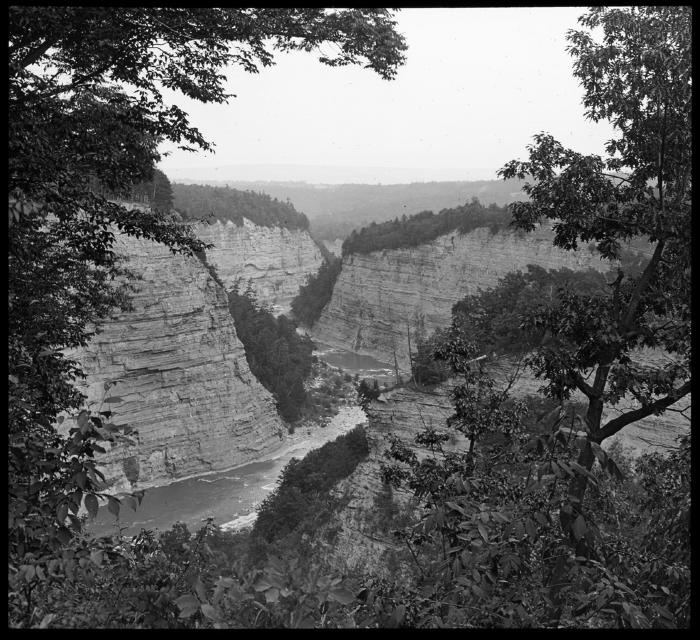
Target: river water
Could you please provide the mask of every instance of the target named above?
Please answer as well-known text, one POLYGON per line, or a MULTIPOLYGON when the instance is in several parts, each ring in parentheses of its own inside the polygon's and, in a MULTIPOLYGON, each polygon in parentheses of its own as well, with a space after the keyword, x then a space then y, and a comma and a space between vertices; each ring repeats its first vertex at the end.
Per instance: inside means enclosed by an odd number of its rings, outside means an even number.
MULTIPOLYGON (((143 528, 163 531, 179 521, 185 523, 191 531, 197 530, 209 516, 224 529, 236 530, 252 524, 255 519, 257 506, 275 488, 280 472, 292 457, 303 458, 308 452, 321 446, 365 422, 366 418, 359 405, 351 404, 341 408, 325 427, 312 429, 300 428, 286 437, 280 449, 259 460, 228 470, 181 480, 164 486, 147 489, 141 504, 135 512, 123 504, 118 521, 104 506, 100 506, 96 519, 87 524, 87 531, 96 536, 117 533, 119 528, 127 537, 136 534, 143 528)), ((393 368, 370 357, 321 346, 315 353, 321 360, 354 376, 377 379, 380 384, 394 382, 393 368)))

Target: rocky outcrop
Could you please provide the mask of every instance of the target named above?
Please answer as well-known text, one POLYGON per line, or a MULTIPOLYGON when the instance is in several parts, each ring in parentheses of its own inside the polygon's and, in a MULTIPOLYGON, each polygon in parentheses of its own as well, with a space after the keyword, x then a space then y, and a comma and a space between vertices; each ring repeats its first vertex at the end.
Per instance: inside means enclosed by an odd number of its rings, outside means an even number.
POLYGON ((309 275, 316 274, 323 260, 321 251, 307 231, 297 229, 293 230, 277 227, 262 227, 244 219, 244 225, 239 227, 232 222, 217 221, 212 224, 200 224, 195 227, 195 234, 205 243, 215 245, 206 251, 207 261, 214 266, 226 289, 230 290, 239 279, 243 291, 250 280, 260 302, 272 306, 276 313, 288 313, 292 299, 296 296, 309 275))
POLYGON ((407 329, 413 334, 421 325, 429 335, 435 328, 450 326, 452 305, 468 294, 494 287, 503 276, 533 263, 547 269, 566 268, 607 270, 608 264, 584 247, 577 251, 566 251, 552 246, 552 232, 544 227, 528 234, 511 231, 492 232, 487 228, 479 228, 462 236, 456 231, 421 246, 345 256, 331 299, 312 331, 313 338, 326 345, 370 355, 393 365, 395 352, 400 367, 406 371, 409 367, 407 329))
MULTIPOLYGON (((369 420, 365 430, 370 452, 349 476, 336 485, 334 493, 343 505, 317 538, 332 536, 332 544, 319 543, 318 554, 337 571, 360 570, 390 578, 408 578, 413 563, 407 549, 392 536, 391 530, 416 521, 416 504, 406 492, 394 490, 381 479, 381 463, 386 461, 382 453, 389 447, 387 437, 390 432, 413 446, 419 458, 430 453, 414 444, 415 435, 427 425, 451 435, 444 449, 465 449, 469 443, 464 436, 446 427, 446 420, 454 411, 449 395, 451 384, 447 382, 429 393, 403 388, 395 389, 368 406, 369 420)), ((667 454, 678 436, 689 432, 690 397, 686 396, 672 407, 676 411, 686 409, 688 420, 675 411, 668 411, 660 416, 651 416, 630 425, 604 443, 606 449, 617 439, 632 457, 651 450, 667 454)), ((517 378, 510 391, 510 397, 519 398, 536 394, 541 382, 526 372, 517 378)), ((501 388, 507 386, 507 377, 513 370, 513 363, 502 361, 489 368, 501 388)), ((604 411, 603 422, 635 407, 634 402, 624 401, 617 407, 604 411)), ((648 362, 663 356, 655 353, 639 352, 636 359, 648 362)), ((573 401, 584 400, 574 396, 573 401)))
POLYGON ((133 445, 120 444, 100 457, 100 466, 114 492, 165 484, 176 479, 227 468, 250 461, 279 446, 284 429, 271 395, 251 373, 229 312, 226 295, 197 258, 173 254, 163 245, 119 235, 114 251, 126 258, 126 266, 141 278, 134 282, 133 310, 108 319, 86 348, 67 354, 79 361, 87 374, 87 380, 77 385, 87 396, 93 410, 111 410, 113 424, 128 424, 139 432, 133 445))
MULTIPOLYGON (((318 540, 331 538, 332 544, 319 544, 318 555, 335 570, 342 572, 356 570, 397 580, 408 564, 406 547, 395 539, 391 533, 392 526, 396 527, 402 515, 411 520, 414 516, 415 504, 407 493, 393 490, 381 477, 381 463, 386 461, 382 454, 389 445, 386 437, 391 433, 412 444, 416 434, 425 424, 445 432, 445 420, 452 412, 447 386, 432 394, 422 393, 405 388, 393 390, 385 400, 371 404, 368 410, 369 422, 365 429, 369 450, 367 458, 360 462, 351 475, 339 482, 332 491, 342 507, 318 535, 318 540)), ((447 449, 465 445, 465 438, 457 433, 454 439, 445 445, 447 449)), ((428 451, 417 448, 418 456, 427 455, 428 451)))

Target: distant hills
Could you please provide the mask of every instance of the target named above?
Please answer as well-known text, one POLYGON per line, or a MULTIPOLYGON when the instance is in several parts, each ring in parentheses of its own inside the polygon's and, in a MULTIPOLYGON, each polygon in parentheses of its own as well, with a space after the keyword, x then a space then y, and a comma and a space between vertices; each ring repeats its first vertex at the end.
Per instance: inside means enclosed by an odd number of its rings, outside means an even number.
POLYGON ((456 207, 469 203, 475 196, 484 205, 494 204, 501 206, 513 201, 527 198, 521 191, 522 182, 518 180, 490 180, 435 182, 415 182, 407 184, 380 185, 362 184, 316 185, 303 182, 223 181, 206 180, 199 183, 222 186, 227 185, 236 189, 264 193, 282 202, 289 201, 298 212, 303 212, 310 221, 313 235, 320 240, 345 239, 353 231, 374 222, 378 223, 426 211, 438 212, 443 209, 456 207))

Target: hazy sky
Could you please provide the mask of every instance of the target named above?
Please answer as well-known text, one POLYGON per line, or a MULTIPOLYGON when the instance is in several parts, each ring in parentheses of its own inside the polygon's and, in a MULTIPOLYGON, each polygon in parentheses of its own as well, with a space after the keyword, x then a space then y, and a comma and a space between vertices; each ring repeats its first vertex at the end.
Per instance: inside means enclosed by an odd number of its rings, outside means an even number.
POLYGON ((512 158, 525 158, 525 147, 536 132, 549 131, 565 145, 582 152, 603 153, 604 142, 614 136, 608 123, 595 124, 583 119, 582 91, 572 73, 573 58, 566 53, 566 30, 578 27, 577 17, 586 12, 584 7, 551 8, 411 8, 397 12, 398 29, 408 40, 407 60, 393 81, 384 81, 372 71, 358 67, 330 68, 319 63, 313 53, 278 54, 277 64, 253 76, 233 67, 228 74, 228 90, 238 95, 226 105, 204 105, 177 95, 175 101, 191 115, 190 121, 216 146, 216 155, 175 151, 159 165, 173 179, 305 180, 309 182, 395 182, 495 178, 495 170, 512 158))

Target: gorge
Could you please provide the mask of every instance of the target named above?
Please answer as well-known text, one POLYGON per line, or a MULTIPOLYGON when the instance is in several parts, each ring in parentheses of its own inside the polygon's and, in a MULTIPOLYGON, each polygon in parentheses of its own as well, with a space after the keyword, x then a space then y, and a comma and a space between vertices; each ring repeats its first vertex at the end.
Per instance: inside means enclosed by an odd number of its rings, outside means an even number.
MULTIPOLYGON (((176 479, 211 472, 248 462, 279 447, 287 430, 276 411, 273 397, 251 373, 228 308, 226 292, 218 285, 198 258, 172 254, 166 247, 152 242, 119 236, 114 249, 137 276, 132 310, 107 319, 86 348, 65 354, 79 360, 88 378, 77 385, 94 409, 113 411, 112 422, 116 425, 128 424, 138 431, 134 445, 121 444, 102 456, 101 466, 112 491, 123 491, 165 484, 176 479)), ((214 240, 225 248, 213 252, 213 260, 228 283, 238 276, 266 275, 255 281, 261 300, 271 305, 286 305, 299 280, 317 268, 320 253, 306 232, 227 224, 199 226, 197 230, 206 242, 214 240)))
POLYGON ((609 265, 601 260, 598 254, 584 247, 573 253, 552 246, 552 232, 544 227, 527 235, 505 230, 494 232, 484 226, 464 234, 455 231, 418 246, 346 255, 330 301, 311 331, 313 338, 325 344, 361 354, 373 355, 382 361, 393 363, 395 357, 401 371, 410 370, 407 331, 412 334, 421 329, 428 335, 437 328, 450 326, 452 304, 466 295, 495 286, 500 278, 531 263, 550 269, 565 267, 575 270, 594 269, 607 272, 609 265))

